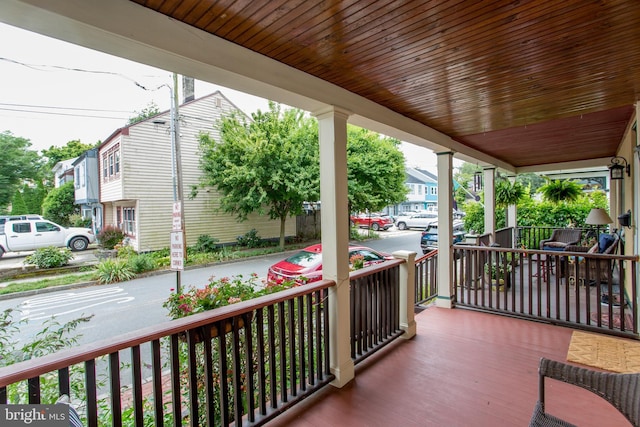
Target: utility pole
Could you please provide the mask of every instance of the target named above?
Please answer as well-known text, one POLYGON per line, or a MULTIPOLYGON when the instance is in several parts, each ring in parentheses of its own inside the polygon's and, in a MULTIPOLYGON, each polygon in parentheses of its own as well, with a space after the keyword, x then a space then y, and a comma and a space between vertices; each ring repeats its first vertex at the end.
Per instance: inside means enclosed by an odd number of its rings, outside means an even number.
POLYGON ((173 88, 170 87, 171 93, 170 129, 171 137, 171 150, 173 190, 174 207, 173 212, 173 230, 171 234, 171 245, 172 259, 174 258, 174 249, 182 251, 181 258, 177 253, 179 260, 178 265, 174 268, 172 260, 172 269, 176 269, 176 292, 181 293, 181 275, 186 259, 186 239, 184 215, 182 169, 181 158, 179 120, 178 107, 179 103, 178 90, 178 78, 176 73, 173 73, 173 88))

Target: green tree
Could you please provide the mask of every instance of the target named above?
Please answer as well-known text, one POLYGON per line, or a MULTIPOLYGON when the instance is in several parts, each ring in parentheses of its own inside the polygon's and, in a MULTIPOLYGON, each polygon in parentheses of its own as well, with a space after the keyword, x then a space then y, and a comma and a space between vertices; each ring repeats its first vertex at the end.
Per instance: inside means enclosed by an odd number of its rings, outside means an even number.
POLYGON ((68 226, 70 223, 70 216, 76 214, 80 214, 80 207, 75 202, 74 186, 73 182, 67 182, 61 186, 50 191, 43 202, 43 216, 44 216, 52 221, 64 226, 68 226))
POLYGON ((20 191, 16 191, 12 200, 11 205, 11 215, 23 215, 29 213, 21 192, 20 191))
POLYGON ((34 186, 25 185, 22 190, 22 196, 27 208, 27 214, 41 214, 42 210, 42 204, 46 196, 47 192, 41 180, 34 186))
POLYGON ((399 141, 395 139, 382 137, 377 133, 350 125, 348 129, 347 157, 348 171, 348 193, 350 210, 358 212, 371 211, 378 211, 389 205, 399 203, 405 200, 408 191, 405 184, 405 177, 404 156, 399 149, 399 141))
POLYGON ((0 163, 0 210, 6 211, 6 209, 18 188, 26 181, 38 182, 39 178, 39 167, 41 162, 37 152, 29 149, 31 145, 30 141, 24 138, 13 136, 10 131, 0 132, 0 152, 2 152, 2 160, 0 163))
POLYGON ((128 119, 127 125, 132 125, 158 115, 160 111, 156 103, 152 101, 141 111, 133 111, 137 115, 128 119))
POLYGON ((251 122, 236 113, 221 119, 218 124, 221 137, 220 143, 203 133, 200 138, 202 155, 200 166, 203 172, 203 185, 212 186, 220 192, 220 210, 235 214, 239 220, 246 220, 249 214, 255 212, 263 214, 266 209, 270 219, 280 219, 280 248, 284 250, 285 222, 287 217, 301 213, 303 201, 319 199, 319 157, 316 121, 305 116, 302 111, 294 109, 282 111, 280 105, 270 101, 268 111, 253 113, 251 122))
POLYGON ((81 155, 88 150, 93 148, 97 145, 84 144, 78 140, 73 140, 61 147, 51 146, 47 149, 42 150, 42 155, 47 158, 46 168, 51 169, 59 162, 77 157, 81 155))

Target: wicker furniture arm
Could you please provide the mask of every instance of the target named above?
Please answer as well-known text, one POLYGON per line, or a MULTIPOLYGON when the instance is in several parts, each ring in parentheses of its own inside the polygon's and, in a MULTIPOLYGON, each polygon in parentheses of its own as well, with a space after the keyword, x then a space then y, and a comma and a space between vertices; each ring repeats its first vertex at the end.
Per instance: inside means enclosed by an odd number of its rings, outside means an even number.
POLYGON ((571 228, 566 228, 562 229, 554 229, 550 238, 548 239, 544 239, 540 241, 540 250, 544 250, 545 246, 557 245, 556 247, 564 248, 569 245, 576 245, 580 242, 582 231, 583 230, 571 228))
POLYGON ((608 401, 636 427, 640 427, 640 374, 623 374, 597 371, 543 358, 541 358, 539 369, 539 396, 530 423, 530 427, 547 426, 573 426, 572 424, 544 412, 545 399, 544 384, 545 378, 551 378, 586 389, 608 401))

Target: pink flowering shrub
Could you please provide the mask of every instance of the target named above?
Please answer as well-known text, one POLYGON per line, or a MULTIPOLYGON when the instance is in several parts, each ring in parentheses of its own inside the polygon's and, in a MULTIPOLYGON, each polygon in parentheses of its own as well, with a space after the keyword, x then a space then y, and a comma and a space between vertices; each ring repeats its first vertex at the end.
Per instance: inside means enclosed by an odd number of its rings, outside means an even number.
POLYGON ((263 283, 263 286, 258 286, 258 274, 252 273, 246 281, 241 275, 221 278, 210 277, 210 283, 203 288, 190 287, 179 294, 173 290, 169 298, 163 303, 163 307, 168 308, 170 317, 175 319, 254 298, 296 286, 295 282, 280 281, 263 283))

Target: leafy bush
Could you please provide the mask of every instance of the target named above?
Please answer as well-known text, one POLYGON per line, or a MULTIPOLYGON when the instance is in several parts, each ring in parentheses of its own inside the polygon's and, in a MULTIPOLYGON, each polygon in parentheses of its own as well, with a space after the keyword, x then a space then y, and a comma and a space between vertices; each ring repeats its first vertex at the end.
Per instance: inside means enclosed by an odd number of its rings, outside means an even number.
POLYGON ((152 256, 148 254, 136 254, 128 259, 128 263, 134 273, 138 274, 155 269, 156 267, 156 263, 152 256))
MULTIPOLYGON (((76 345, 80 336, 75 331, 80 324, 89 321, 92 316, 76 318, 61 325, 53 316, 43 322, 42 329, 29 339, 29 334, 24 334, 25 327, 30 323, 28 319, 14 320, 14 309, 7 309, 0 312, 0 351, 0 366, 8 366, 19 362, 46 355, 76 345)), ((39 377, 41 392, 41 398, 43 402, 55 402, 59 396, 57 371, 39 377)), ((29 394, 27 390, 27 382, 23 381, 7 386, 6 393, 8 403, 21 404, 29 403, 25 400, 29 394)), ((71 381, 77 379, 77 369, 82 365, 75 365, 71 369, 71 381)))
POLYGON ((198 252, 208 253, 209 252, 216 252, 218 248, 217 243, 219 240, 208 235, 200 235, 195 246, 195 250, 198 252))
POLYGON ((69 217, 70 226, 75 227, 82 227, 87 228, 91 227, 92 222, 91 218, 84 218, 79 214, 74 214, 69 217))
POLYGON ((132 246, 126 245, 123 246, 118 244, 114 249, 117 249, 117 257, 120 258, 129 259, 134 257, 138 255, 134 248, 132 246))
POLYGON ((35 265, 39 268, 55 268, 67 265, 72 258, 73 260, 73 255, 68 248, 58 248, 51 246, 52 247, 41 248, 37 249, 34 254, 27 256, 24 261, 25 264, 35 265))
POLYGON ((209 284, 204 288, 191 287, 181 293, 172 293, 168 299, 164 302, 163 307, 167 308, 171 317, 175 319, 224 306, 293 287, 299 285, 294 281, 268 282, 261 290, 257 283, 258 277, 256 273, 252 273, 249 278, 245 280, 242 275, 219 278, 212 277, 209 284))
POLYGON ((111 225, 107 225, 98 233, 97 238, 99 244, 102 248, 111 250, 127 236, 123 231, 116 227, 111 225))
POLYGON ((135 278, 135 274, 127 260, 119 259, 106 259, 98 264, 96 270, 96 279, 99 283, 104 284, 125 281, 135 278))
POLYGON ((241 236, 237 236, 237 244, 244 247, 253 248, 259 247, 261 245, 262 239, 260 238, 256 229, 252 229, 241 236))
POLYGON ((67 182, 61 186, 50 191, 43 201, 42 208, 43 216, 48 219, 63 226, 68 226, 70 223, 70 216, 74 214, 79 214, 80 210, 79 205, 75 204, 75 190, 73 182, 67 182))

